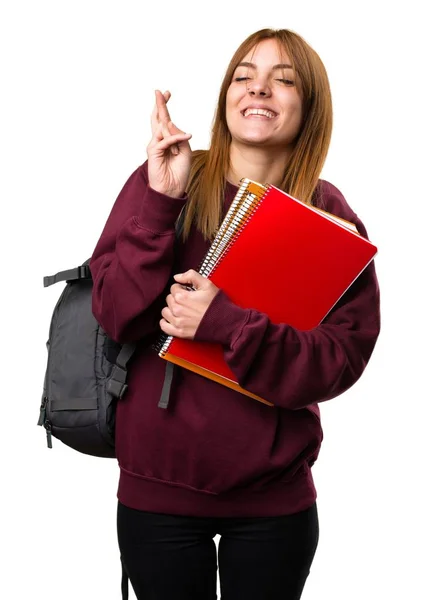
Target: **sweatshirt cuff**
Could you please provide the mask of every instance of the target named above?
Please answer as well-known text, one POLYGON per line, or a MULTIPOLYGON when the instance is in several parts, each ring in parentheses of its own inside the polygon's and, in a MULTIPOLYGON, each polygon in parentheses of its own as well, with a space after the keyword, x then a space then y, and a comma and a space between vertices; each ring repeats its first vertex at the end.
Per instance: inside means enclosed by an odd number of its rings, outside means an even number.
POLYGON ((174 225, 188 199, 186 194, 180 198, 176 198, 165 195, 147 186, 142 203, 141 210, 137 218, 138 224, 143 228, 159 234, 169 233, 174 230, 174 225))
POLYGON ((217 294, 209 306, 202 319, 194 336, 194 340, 204 342, 217 343, 231 347, 240 335, 249 317, 250 311, 242 308, 233 303, 223 291, 219 290, 217 294))

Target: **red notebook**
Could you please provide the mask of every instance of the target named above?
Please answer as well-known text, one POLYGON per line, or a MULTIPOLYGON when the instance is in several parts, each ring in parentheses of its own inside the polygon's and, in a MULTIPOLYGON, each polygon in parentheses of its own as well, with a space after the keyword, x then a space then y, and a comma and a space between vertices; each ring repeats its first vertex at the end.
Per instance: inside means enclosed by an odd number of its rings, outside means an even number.
MULTIPOLYGON (((264 185, 244 179, 213 242, 198 271, 224 291, 234 303, 244 308, 251 308, 267 314, 274 324, 285 323, 301 330, 310 330, 319 324, 377 253, 377 247, 358 233, 354 225, 317 208, 309 206, 271 185, 264 185)), ((159 354, 162 358, 207 377, 267 404, 271 403, 242 388, 224 359, 222 346, 163 336, 158 346, 159 354)))

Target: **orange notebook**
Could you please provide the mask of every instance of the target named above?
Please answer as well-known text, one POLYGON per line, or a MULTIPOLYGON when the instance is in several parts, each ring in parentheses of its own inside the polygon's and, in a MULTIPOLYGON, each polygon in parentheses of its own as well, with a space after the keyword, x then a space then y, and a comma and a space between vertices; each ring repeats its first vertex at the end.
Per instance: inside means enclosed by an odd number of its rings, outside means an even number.
MULTIPOLYGON (((357 232, 355 225, 314 207, 309 206, 271 185, 263 185, 244 178, 240 187, 214 240, 198 271, 224 291, 234 303, 244 308, 251 308, 267 314, 274 324, 285 323, 301 330, 310 330, 320 323, 354 281, 372 260, 377 252, 377 247, 357 232)), ((163 335, 156 349, 162 358, 220 383, 267 404, 272 404, 241 387, 225 361, 221 345, 179 339, 163 335)))

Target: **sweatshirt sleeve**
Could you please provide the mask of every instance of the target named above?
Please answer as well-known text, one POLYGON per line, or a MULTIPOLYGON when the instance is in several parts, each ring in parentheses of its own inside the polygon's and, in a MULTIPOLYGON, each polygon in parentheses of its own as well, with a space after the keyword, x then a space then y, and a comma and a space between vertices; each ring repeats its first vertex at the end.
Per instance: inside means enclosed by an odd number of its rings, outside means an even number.
MULTIPOLYGON (((250 309, 243 309, 231 302, 225 293, 220 290, 203 317, 195 337, 198 341, 215 342, 223 344, 225 359, 242 387, 272 402, 275 406, 291 409, 299 409, 334 398, 347 390, 360 378, 370 358, 380 331, 380 293, 373 260, 337 303, 318 327, 309 331, 299 330, 286 324, 273 324, 266 314, 250 309)), ((367 238, 366 229, 358 217, 351 211, 338 190, 331 185, 332 196, 327 199, 327 210, 355 223, 360 234, 367 238)))
POLYGON ((167 286, 172 270, 175 236, 175 223, 186 201, 186 197, 179 199, 166 196, 155 191, 148 184, 147 163, 143 164, 128 179, 117 198, 90 261, 90 268, 93 280, 92 305, 93 314, 102 327, 113 340, 123 343, 136 341, 148 334, 155 332, 159 327, 161 297, 167 286))

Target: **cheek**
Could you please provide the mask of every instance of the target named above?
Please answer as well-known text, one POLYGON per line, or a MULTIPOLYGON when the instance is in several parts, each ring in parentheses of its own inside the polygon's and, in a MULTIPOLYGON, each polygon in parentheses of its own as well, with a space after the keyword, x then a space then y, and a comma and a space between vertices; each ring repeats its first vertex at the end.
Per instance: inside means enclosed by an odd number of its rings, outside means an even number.
POLYGON ((230 113, 232 110, 233 105, 233 101, 232 94, 229 93, 229 90, 226 97, 226 116, 228 117, 230 113))
POLYGON ((238 106, 245 94, 244 90, 238 85, 234 86, 232 84, 228 89, 226 97, 226 108, 227 112, 231 110, 233 111, 238 110, 238 106))
POLYGON ((299 129, 301 125, 303 118, 303 113, 301 104, 297 104, 293 109, 293 118, 299 129))
POLYGON ((296 98, 293 98, 292 101, 287 104, 286 107, 287 122, 286 124, 292 128, 300 129, 302 121, 302 105, 300 100, 296 98))
POLYGON ((235 91, 229 88, 227 93, 226 100, 226 120, 229 125, 232 120, 235 116, 236 112, 238 112, 238 104, 240 100, 239 94, 236 94, 235 91))

